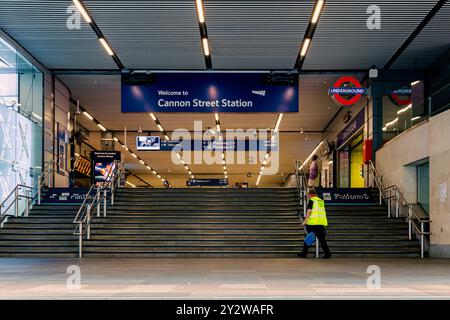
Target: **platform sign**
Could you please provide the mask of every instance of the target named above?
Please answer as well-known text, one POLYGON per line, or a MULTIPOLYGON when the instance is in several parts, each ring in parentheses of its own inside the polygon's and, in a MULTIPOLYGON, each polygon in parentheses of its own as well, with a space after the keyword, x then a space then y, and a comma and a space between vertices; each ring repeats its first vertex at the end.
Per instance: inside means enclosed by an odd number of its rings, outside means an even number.
POLYGON ((133 112, 203 112, 221 113, 225 112, 242 113, 265 112, 276 113, 299 112, 299 99, 298 76, 292 77, 295 79, 294 83, 284 84, 276 84, 268 83, 267 78, 270 73, 257 73, 249 72, 245 73, 207 72, 197 73, 191 72, 183 73, 152 73, 152 82, 148 84, 131 84, 126 81, 122 81, 122 112, 126 113, 133 112))
POLYGON ((377 203, 378 199, 374 195, 374 194, 370 188, 318 188, 317 191, 319 197, 324 200, 326 204, 373 204, 377 203))
MULTIPOLYGON (((89 188, 50 188, 45 194, 40 203, 48 203, 69 204, 80 204, 84 201, 89 190, 89 188)), ((95 190, 92 191, 95 192, 95 190)))
POLYGON ((228 186, 228 179, 189 179, 191 180, 187 180, 187 186, 189 187, 196 186, 200 186, 219 187, 224 187, 228 186))

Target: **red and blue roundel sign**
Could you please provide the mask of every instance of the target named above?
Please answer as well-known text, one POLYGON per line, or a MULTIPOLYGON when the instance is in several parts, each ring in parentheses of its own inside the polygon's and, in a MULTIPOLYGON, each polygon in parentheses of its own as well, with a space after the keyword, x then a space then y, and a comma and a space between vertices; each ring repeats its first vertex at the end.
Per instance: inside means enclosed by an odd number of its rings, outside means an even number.
POLYGON ((392 102, 398 106, 404 106, 408 105, 412 103, 412 89, 410 88, 402 88, 394 91, 390 94, 390 98, 392 102))
POLYGON ((356 103, 361 99, 362 95, 365 95, 367 90, 361 86, 359 80, 351 76, 343 76, 337 80, 333 87, 329 89, 329 95, 331 95, 333 99, 338 105, 345 106, 351 106, 356 103))

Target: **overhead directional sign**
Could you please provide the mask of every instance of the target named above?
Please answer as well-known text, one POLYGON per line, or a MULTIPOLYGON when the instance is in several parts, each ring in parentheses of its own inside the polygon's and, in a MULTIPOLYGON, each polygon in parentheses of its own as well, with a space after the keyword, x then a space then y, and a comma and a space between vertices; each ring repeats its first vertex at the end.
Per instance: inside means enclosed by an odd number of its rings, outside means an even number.
POLYGON ((275 113, 288 112, 298 112, 299 107, 298 88, 298 77, 290 77, 288 82, 267 81, 269 73, 220 73, 214 72, 188 73, 152 73, 149 83, 122 81, 122 112, 250 112, 271 112, 275 113))
POLYGON ((278 151, 278 144, 276 140, 265 140, 261 139, 257 140, 256 139, 252 140, 235 139, 231 140, 190 140, 182 141, 168 140, 170 141, 161 140, 156 136, 137 136, 136 139, 137 151, 172 151, 176 148, 180 148, 185 151, 278 151))

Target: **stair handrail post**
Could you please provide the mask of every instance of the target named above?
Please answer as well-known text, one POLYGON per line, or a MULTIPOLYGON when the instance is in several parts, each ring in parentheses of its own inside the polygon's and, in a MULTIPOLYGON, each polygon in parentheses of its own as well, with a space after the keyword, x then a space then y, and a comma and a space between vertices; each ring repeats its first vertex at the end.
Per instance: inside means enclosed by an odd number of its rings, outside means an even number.
POLYGON ((399 189, 397 188, 395 188, 395 192, 396 208, 396 218, 399 218, 399 210, 400 202, 399 189))
POLYGON ((81 220, 79 223, 78 221, 79 235, 79 258, 82 258, 83 244, 83 237, 82 226, 83 224, 81 220))
POLYGON ((38 177, 38 182, 37 189, 38 187, 37 193, 38 191, 37 197, 37 201, 39 206, 41 203, 41 194, 42 178, 40 177, 38 177))
POLYGON ((100 189, 98 189, 97 192, 96 196, 94 200, 94 203, 97 202, 97 208, 96 206, 97 212, 97 216, 99 219, 100 215, 100 207, 101 203, 100 196, 100 189))
POLYGON ((19 187, 18 185, 15 189, 14 194, 15 192, 15 199, 13 200, 14 202, 15 217, 18 217, 19 213, 19 187))
POLYGON ((421 229, 420 236, 421 254, 421 258, 424 258, 425 252, 425 235, 424 226, 424 222, 425 221, 421 220, 421 224, 420 231, 421 229))
POLYGON ((379 191, 379 205, 382 205, 382 199, 383 201, 382 197, 382 193, 380 189, 379 191))
POLYGON ((316 236, 315 247, 315 258, 319 258, 319 250, 320 252, 319 247, 319 242, 317 238, 317 234, 316 236))
POLYGON ((386 196, 387 196, 388 214, 388 218, 391 218, 392 212, 391 214, 392 208, 392 201, 391 192, 392 191, 388 190, 386 196))
MULTIPOLYGON (((412 206, 410 203, 408 206, 408 226, 409 236, 409 240, 412 240, 412 206)), ((421 234, 423 231, 424 230, 421 230, 421 234)))
POLYGON ((107 213, 107 191, 106 187, 103 191, 103 217, 106 217, 107 213))
POLYGON ((111 204, 114 205, 114 201, 115 185, 115 180, 116 176, 115 173, 112 177, 111 184, 111 204))
POLYGON ((90 237, 90 221, 92 205, 90 203, 87 205, 87 209, 86 222, 86 227, 87 239, 91 238, 90 237))
POLYGON ((31 190, 27 188, 26 191, 26 195, 25 200, 26 198, 26 204, 25 217, 28 217, 29 215, 30 208, 31 196, 31 192, 30 192, 31 190))

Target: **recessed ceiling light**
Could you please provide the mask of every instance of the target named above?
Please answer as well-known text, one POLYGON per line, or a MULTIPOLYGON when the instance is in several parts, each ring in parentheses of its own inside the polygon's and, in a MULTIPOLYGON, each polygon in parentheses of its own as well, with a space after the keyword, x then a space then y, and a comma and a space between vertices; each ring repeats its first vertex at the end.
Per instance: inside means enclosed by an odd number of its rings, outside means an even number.
POLYGON ((302 57, 305 56, 308 50, 311 40, 310 38, 306 38, 304 41, 303 45, 302 46, 301 52, 300 54, 302 57))
POLYGON ((208 39, 207 38, 203 38, 202 41, 203 45, 204 53, 205 56, 209 56, 210 54, 208 42, 208 39))
POLYGON ((196 4, 198 17, 200 23, 205 23, 204 11, 203 10, 202 0, 196 0, 196 4))
POLYGON ((107 52, 110 56, 113 56, 114 54, 111 48, 104 38, 99 38, 99 40, 107 52))
POLYGON ((73 0, 74 3, 84 18, 86 22, 90 24, 92 21, 88 13, 84 7, 80 2, 79 0, 73 0))
POLYGON ((84 111, 83 110, 83 114, 90 120, 93 120, 93 118, 88 112, 84 111))
POLYGON ((319 0, 316 5, 315 7, 311 21, 311 23, 316 24, 319 18, 324 4, 324 0, 319 0))

